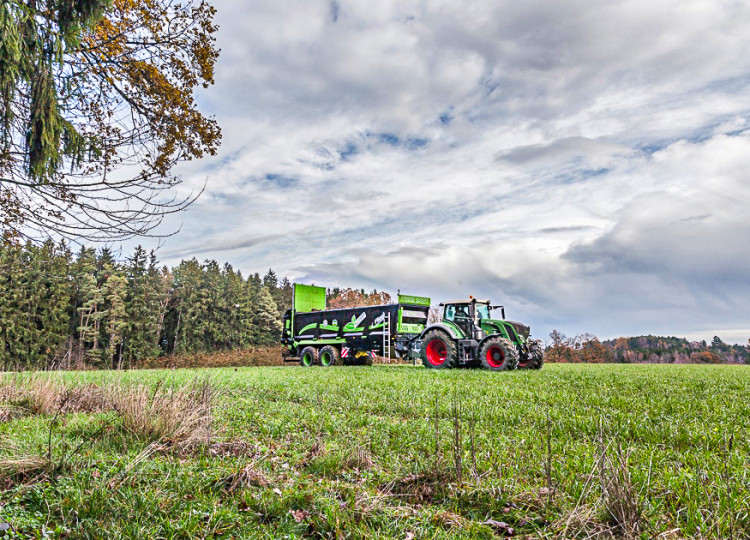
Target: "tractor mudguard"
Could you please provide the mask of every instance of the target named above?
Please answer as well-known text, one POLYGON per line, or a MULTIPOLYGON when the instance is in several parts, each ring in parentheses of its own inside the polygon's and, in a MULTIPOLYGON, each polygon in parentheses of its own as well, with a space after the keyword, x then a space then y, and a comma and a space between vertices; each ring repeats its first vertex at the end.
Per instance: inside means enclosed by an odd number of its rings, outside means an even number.
POLYGON ((432 330, 438 329, 448 334, 451 338, 455 340, 464 339, 463 333, 452 325, 451 325, 442 322, 431 325, 425 328, 425 329, 420 336, 420 339, 423 339, 426 333, 432 330))

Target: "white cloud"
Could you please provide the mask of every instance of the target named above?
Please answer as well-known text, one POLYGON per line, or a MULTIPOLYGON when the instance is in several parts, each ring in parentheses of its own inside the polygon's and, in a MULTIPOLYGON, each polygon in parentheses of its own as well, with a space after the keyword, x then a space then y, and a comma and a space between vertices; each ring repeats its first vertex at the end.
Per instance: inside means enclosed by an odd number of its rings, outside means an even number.
POLYGON ((534 0, 529 2, 291 2, 217 3, 221 55, 215 87, 200 97, 205 110, 217 117, 225 132, 220 157, 182 166, 188 188, 209 180, 205 195, 182 217, 183 232, 167 241, 161 255, 168 264, 192 255, 227 260, 246 271, 275 270, 304 279, 347 285, 409 290, 438 297, 472 294, 493 297, 507 305, 509 313, 530 321, 538 336, 557 326, 567 332, 594 331, 604 336, 643 333, 707 334, 749 328, 750 283, 744 273, 750 260, 749 178, 750 58, 750 4, 730 1, 628 1, 599 4, 534 0))

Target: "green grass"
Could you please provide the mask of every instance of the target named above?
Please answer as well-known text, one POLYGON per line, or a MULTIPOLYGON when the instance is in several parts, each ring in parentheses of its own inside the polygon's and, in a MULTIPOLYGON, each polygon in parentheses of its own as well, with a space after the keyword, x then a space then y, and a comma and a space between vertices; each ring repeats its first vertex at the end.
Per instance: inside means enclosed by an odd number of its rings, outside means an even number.
POLYGON ((115 412, 66 415, 53 422, 50 415, 21 416, 0 423, 0 458, 23 454, 45 455, 51 439, 54 459, 82 444, 56 475, 18 477, 0 481, 0 523, 8 522, 19 535, 90 537, 196 537, 281 538, 286 537, 491 538, 501 531, 483 523, 490 519, 507 523, 517 535, 544 538, 581 537, 619 533, 608 510, 614 502, 602 499, 602 485, 615 477, 629 479, 633 490, 624 489, 641 513, 640 536, 644 538, 747 538, 750 534, 750 493, 748 433, 750 410, 750 370, 738 366, 582 365, 548 365, 540 372, 493 373, 479 370, 434 371, 413 367, 255 368, 162 371, 55 373, 66 385, 132 383, 181 387, 208 376, 219 392, 213 405, 214 433, 211 441, 245 441, 247 450, 233 454, 216 446, 191 450, 165 449, 134 465, 135 458, 152 441, 123 430, 115 412), (604 448, 611 463, 626 458, 626 465, 598 474, 604 448), (249 464, 254 477, 231 491, 228 487, 249 464))

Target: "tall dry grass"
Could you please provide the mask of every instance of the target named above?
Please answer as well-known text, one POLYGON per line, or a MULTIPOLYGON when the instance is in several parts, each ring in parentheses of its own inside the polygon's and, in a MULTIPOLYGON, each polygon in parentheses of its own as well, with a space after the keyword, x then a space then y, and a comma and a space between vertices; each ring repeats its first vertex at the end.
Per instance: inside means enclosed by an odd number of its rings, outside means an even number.
POLYGON ((107 403, 122 418, 122 427, 133 436, 152 441, 159 441, 184 448, 193 447, 210 443, 212 432, 212 402, 216 392, 214 387, 208 380, 195 381, 182 388, 165 388, 159 383, 155 388, 144 385, 124 386, 112 385, 106 388, 104 393, 107 403))
POLYGON ((0 482, 16 482, 56 473, 83 447, 94 443, 107 427, 117 422, 126 433, 140 440, 150 442, 149 448, 191 450, 210 445, 213 425, 212 406, 216 391, 209 379, 197 380, 178 388, 166 387, 160 383, 155 386, 112 384, 101 386, 91 384, 69 387, 47 375, 35 375, 22 379, 0 375, 0 422, 10 421, 20 416, 41 415, 49 417, 47 453, 43 455, 30 454, 8 445, 0 445, 0 482), (115 412, 115 418, 103 424, 103 428, 69 452, 53 455, 53 429, 67 413, 115 412))

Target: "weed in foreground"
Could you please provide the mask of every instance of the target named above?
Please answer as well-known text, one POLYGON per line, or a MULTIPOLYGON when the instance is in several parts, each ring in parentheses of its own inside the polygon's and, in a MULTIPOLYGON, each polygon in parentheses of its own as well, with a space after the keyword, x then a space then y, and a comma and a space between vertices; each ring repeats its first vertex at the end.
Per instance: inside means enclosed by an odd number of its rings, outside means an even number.
POLYGON ((105 389, 106 400, 122 419, 122 427, 129 433, 137 438, 165 443, 183 450, 210 444, 212 433, 212 415, 211 406, 215 391, 208 379, 201 382, 195 381, 185 387, 174 389, 166 389, 159 383, 154 389, 146 385, 126 386, 112 385, 105 389))

